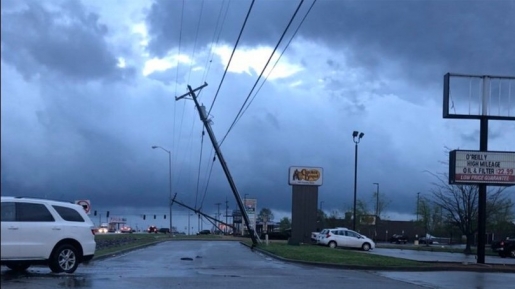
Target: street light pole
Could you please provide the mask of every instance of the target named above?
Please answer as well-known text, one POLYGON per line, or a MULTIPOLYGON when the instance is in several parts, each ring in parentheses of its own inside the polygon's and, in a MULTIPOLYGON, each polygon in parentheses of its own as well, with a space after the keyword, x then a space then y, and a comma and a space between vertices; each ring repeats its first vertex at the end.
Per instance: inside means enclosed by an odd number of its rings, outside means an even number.
POLYGON ((374 183, 372 184, 376 185, 376 208, 375 219, 376 217, 375 224, 375 230, 374 234, 375 236, 375 240, 377 240, 377 231, 379 215, 379 183, 374 183))
POLYGON ((376 213, 376 217, 379 217, 379 183, 374 183, 372 184, 376 185, 376 213))
POLYGON ((420 192, 418 192, 417 195, 417 206, 416 219, 418 222, 419 218, 419 208, 420 196, 420 192))
POLYGON ((168 153, 169 157, 169 192, 170 196, 169 197, 169 218, 170 222, 169 226, 171 236, 173 237, 173 224, 172 207, 173 203, 172 194, 172 174, 171 155, 171 151, 167 150, 162 147, 158 146, 152 146, 152 150, 153 149, 159 148, 168 153))
POLYGON ((193 214, 189 213, 188 213, 188 235, 190 235, 190 216, 193 214))
POLYGON ((353 230, 356 230, 356 218, 357 218, 356 214, 357 194, 357 172, 358 152, 358 144, 360 141, 360 139, 364 136, 364 132, 353 131, 353 140, 355 144, 355 155, 354 176, 354 193, 353 214, 353 230))
MULTIPOLYGON (((247 197, 247 195, 250 195, 246 193, 245 195, 244 193, 244 203, 243 205, 245 212, 242 212, 242 214, 246 213, 247 205, 247 201, 246 203, 247 197)), ((242 236, 244 232, 244 228, 242 228, 242 236)), ((247 223, 246 225, 248 225, 247 223)), ((250 232, 249 233, 250 235, 250 232)))

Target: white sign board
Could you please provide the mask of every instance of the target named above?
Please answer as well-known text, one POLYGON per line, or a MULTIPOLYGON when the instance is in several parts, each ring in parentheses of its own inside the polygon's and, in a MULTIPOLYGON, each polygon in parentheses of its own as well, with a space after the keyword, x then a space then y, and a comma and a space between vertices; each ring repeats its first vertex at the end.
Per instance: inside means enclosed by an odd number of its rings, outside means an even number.
POLYGON ((83 207, 86 213, 87 214, 89 215, 91 211, 91 205, 90 200, 76 200, 75 203, 83 207))
POLYGON ((515 152, 490 152, 473 151, 455 150, 450 152, 449 173, 449 184, 482 184, 508 186, 515 185, 515 152))
POLYGON ((127 222, 127 218, 123 217, 118 217, 114 216, 109 218, 109 223, 116 223, 125 224, 127 222))
POLYGON ((323 182, 323 169, 319 167, 303 167, 293 166, 289 168, 289 185, 306 185, 321 186, 323 182))

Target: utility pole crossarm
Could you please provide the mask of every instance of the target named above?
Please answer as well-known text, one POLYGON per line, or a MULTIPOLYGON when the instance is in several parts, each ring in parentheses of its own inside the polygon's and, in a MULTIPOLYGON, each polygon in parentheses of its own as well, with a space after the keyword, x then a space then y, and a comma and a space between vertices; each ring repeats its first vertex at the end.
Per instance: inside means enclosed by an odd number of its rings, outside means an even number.
MULTIPOLYGON (((188 92, 182 95, 177 97, 177 96, 175 97, 176 101, 184 98, 192 94, 190 93, 193 92, 194 92, 198 91, 202 89, 208 85, 206 82, 204 84, 197 88, 193 90, 191 90, 191 92, 188 92)), ((189 86, 188 86, 189 88, 191 87, 189 86)))

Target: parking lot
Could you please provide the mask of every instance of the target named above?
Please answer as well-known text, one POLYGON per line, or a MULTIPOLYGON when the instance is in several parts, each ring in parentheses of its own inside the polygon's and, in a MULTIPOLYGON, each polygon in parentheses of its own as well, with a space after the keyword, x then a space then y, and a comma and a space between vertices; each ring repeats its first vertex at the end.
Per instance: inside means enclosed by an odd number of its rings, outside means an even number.
MULTIPOLYGON (((438 262, 454 262, 474 264, 478 262, 475 255, 467 255, 460 253, 453 253, 439 252, 425 251, 405 250, 401 249, 381 248, 377 248, 369 253, 380 255, 407 259, 419 261, 438 262)), ((485 264, 500 264, 515 265, 515 258, 502 258, 498 256, 485 256, 485 264)))
MULTIPOLYGON (((476 255, 466 255, 462 253, 452 253, 432 251, 415 250, 418 246, 383 244, 379 243, 377 248, 369 253, 380 255, 401 258, 419 261, 436 262, 454 262, 474 264, 477 263, 476 255)), ((498 264, 515 265, 515 258, 502 258, 498 256, 487 256, 485 258, 485 264, 498 264)), ((438 248, 438 245, 431 245, 430 248, 438 248)))

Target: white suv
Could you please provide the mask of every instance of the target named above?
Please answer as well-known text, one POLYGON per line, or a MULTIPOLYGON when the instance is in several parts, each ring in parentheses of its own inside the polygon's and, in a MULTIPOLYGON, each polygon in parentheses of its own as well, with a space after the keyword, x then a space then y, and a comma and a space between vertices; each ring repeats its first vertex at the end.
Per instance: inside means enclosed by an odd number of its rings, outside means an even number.
POLYGON ((338 228, 334 229, 329 229, 324 235, 320 234, 319 240, 319 244, 326 245, 332 248, 341 247, 355 248, 359 248, 365 251, 371 250, 375 248, 375 242, 368 238, 354 231, 344 228, 338 228))
POLYGON ((61 272, 72 273, 77 269, 78 264, 88 262, 93 258, 96 246, 93 223, 85 212, 82 206, 71 203, 39 199, 16 197, 1 197, 1 265, 5 265, 12 270, 19 271, 24 271, 32 265, 48 265, 53 272, 57 273, 61 272))

